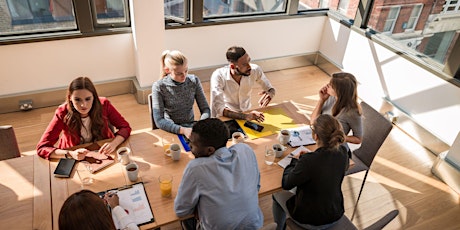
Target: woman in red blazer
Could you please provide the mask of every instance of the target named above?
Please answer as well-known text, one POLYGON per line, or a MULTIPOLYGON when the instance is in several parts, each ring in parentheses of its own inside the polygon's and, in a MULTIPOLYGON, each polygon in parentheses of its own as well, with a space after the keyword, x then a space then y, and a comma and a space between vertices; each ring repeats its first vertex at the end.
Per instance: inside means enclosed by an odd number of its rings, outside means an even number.
POLYGON ((37 154, 45 159, 54 158, 61 158, 67 155, 81 161, 89 150, 82 148, 71 151, 65 149, 81 144, 94 142, 100 140, 112 138, 112 141, 106 143, 99 148, 99 153, 104 154, 108 154, 116 150, 117 146, 130 136, 131 128, 129 124, 123 117, 107 99, 103 97, 99 97, 92 81, 86 77, 78 77, 71 82, 67 91, 66 102, 57 108, 53 117, 37 146, 37 154), (114 126, 118 131, 114 134, 110 129, 110 125, 114 126), (57 146, 54 145, 58 142, 57 146))

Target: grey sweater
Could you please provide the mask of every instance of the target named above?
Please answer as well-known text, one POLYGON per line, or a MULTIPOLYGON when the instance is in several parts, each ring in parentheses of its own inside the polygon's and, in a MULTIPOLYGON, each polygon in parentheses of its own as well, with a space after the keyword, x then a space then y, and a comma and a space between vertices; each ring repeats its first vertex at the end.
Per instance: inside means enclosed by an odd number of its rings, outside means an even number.
POLYGON ((196 99, 201 115, 200 119, 207 119, 210 115, 210 109, 202 88, 199 78, 194 75, 187 75, 185 82, 181 83, 173 81, 169 75, 168 75, 153 84, 152 89, 152 109, 156 126, 166 131, 178 134, 181 126, 189 127, 193 125, 194 119, 194 115, 193 106, 196 99))

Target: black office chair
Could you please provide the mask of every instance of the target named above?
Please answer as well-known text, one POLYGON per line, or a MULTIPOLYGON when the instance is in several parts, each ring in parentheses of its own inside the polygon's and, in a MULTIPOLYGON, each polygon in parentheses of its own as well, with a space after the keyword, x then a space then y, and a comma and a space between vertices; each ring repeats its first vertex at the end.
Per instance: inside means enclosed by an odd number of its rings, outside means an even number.
POLYGON ((364 131, 362 142, 360 147, 352 152, 352 158, 355 163, 353 167, 349 168, 345 175, 348 175, 363 171, 366 171, 359 193, 358 197, 355 204, 354 209, 351 220, 353 220, 356 211, 357 205, 361 195, 370 167, 378 151, 393 127, 391 122, 389 121, 382 115, 365 102, 361 102, 361 104, 363 115, 363 133, 364 131))
POLYGON ((0 126, 0 160, 4 160, 17 157, 20 157, 20 152, 15 134, 13 127, 10 125, 6 125, 4 126, 0 126))
MULTIPOLYGON (((392 210, 383 217, 378 220, 371 225, 363 229, 366 230, 380 230, 393 220, 399 213, 399 211, 397 210, 392 210)), ((336 224, 329 228, 326 229, 328 230, 356 230, 358 229, 344 214, 342 217, 336 224)), ((297 225, 290 217, 286 219, 286 223, 287 229, 294 230, 301 230, 305 229, 297 225)))
POLYGON ((150 115, 151 119, 152 129, 155 130, 153 129, 158 129, 158 127, 156 126, 153 114, 152 105, 152 94, 149 94, 148 97, 148 102, 150 115))

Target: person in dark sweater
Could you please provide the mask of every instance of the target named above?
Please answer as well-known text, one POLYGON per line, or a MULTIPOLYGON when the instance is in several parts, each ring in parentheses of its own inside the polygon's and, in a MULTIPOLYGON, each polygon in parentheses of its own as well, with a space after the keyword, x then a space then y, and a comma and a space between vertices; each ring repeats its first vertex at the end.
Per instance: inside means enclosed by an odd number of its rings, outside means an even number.
POLYGON ((341 186, 346 170, 348 169, 349 161, 346 148, 342 144, 345 140, 345 135, 339 122, 332 115, 322 114, 317 118, 312 126, 313 136, 317 143, 318 147, 314 152, 299 154, 298 159, 294 157, 289 165, 284 170, 282 181, 282 187, 284 190, 273 195, 273 214, 275 221, 278 225, 277 229, 285 229, 286 214, 288 215, 298 224, 306 229, 323 229, 331 226, 337 222, 344 214, 344 204, 341 186), (295 194, 289 190, 296 188, 295 194))
POLYGON ((152 87, 152 109, 155 122, 157 127, 166 131, 177 134, 184 134, 187 138, 191 135, 192 126, 194 122, 194 115, 193 106, 196 100, 201 115, 199 120, 202 120, 210 117, 210 109, 207 101, 200 81, 198 77, 188 73, 188 62, 186 57, 179 51, 170 51, 168 50, 162 53, 161 61, 162 69, 161 79, 154 83, 152 87))

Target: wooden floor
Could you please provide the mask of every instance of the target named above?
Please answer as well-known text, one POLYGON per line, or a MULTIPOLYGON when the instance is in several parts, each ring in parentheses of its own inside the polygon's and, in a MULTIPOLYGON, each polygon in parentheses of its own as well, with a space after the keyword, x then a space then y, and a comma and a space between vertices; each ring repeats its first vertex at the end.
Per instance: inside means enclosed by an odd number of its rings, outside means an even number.
MULTIPOLYGON (((435 177, 430 171, 434 160, 435 156, 395 126, 374 161, 357 210, 357 214, 353 222, 361 229, 367 226, 393 209, 399 209, 400 215, 384 229, 460 229, 460 214, 459 195, 435 177)), ((316 66, 305 67, 278 71, 267 73, 268 77, 277 90, 276 96, 273 103, 290 100, 307 116, 311 113, 318 98, 317 91, 321 86, 329 81, 329 77, 316 66)), ((35 146, 52 117, 56 107, 50 107, 23 112, 0 114, 0 125, 13 125, 18 141, 20 149, 23 155, 35 154, 35 146)), ((133 132, 151 128, 148 106, 138 104, 132 94, 109 97, 111 101, 132 126, 133 132)), ((354 175, 346 177, 343 184, 343 189, 345 200, 346 215, 350 218, 353 211, 353 203, 357 196, 364 173, 359 173, 354 175)), ((265 217, 265 225, 274 221, 271 212, 271 196, 260 197, 260 204, 265 217)), ((209 82, 202 82, 206 95, 209 96, 209 82)), ((172 224, 161 229, 180 229, 179 224, 172 224)), ((253 105, 259 98, 255 95, 260 89, 254 91, 253 105)), ((56 96, 64 98, 64 94, 56 96)), ((383 107, 381 111, 385 111, 383 107)))

